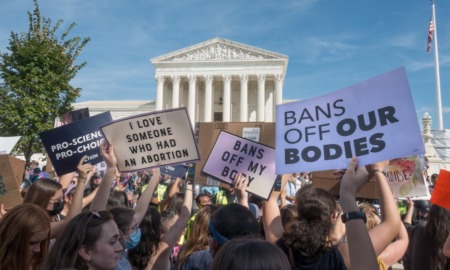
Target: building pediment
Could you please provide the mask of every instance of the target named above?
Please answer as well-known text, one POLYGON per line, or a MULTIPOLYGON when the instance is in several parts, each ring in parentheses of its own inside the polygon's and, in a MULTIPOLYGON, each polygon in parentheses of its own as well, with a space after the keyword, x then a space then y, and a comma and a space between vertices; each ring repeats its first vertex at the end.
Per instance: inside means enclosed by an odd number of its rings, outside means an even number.
POLYGON ((170 53, 154 58, 151 60, 153 64, 170 62, 175 63, 203 61, 212 62, 241 61, 256 61, 260 60, 264 61, 271 60, 283 60, 287 61, 288 57, 284 55, 247 45, 221 38, 215 38, 170 53))

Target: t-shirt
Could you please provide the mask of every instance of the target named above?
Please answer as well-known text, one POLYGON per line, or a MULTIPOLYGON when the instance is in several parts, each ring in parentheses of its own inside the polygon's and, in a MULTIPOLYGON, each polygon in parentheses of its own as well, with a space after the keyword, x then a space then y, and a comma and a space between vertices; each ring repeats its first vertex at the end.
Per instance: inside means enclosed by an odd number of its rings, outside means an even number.
POLYGON ((212 265, 213 259, 212 255, 209 249, 205 250, 197 251, 193 253, 188 257, 186 259, 181 269, 186 270, 208 270, 210 269, 212 265))
MULTIPOLYGON (((336 246, 332 246, 330 250, 324 251, 319 253, 312 257, 305 256, 298 251, 292 250, 296 270, 346 270, 345 262, 341 254, 336 246)), ((276 243, 286 254, 289 259, 289 247, 287 247, 281 239, 276 243)))

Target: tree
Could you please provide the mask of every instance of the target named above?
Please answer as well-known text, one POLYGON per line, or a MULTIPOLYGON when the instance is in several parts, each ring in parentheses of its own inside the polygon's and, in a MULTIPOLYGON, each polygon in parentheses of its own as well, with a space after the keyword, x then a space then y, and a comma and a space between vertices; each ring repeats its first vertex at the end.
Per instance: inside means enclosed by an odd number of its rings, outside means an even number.
POLYGON ((32 13, 28 12, 29 22, 28 32, 16 33, 11 31, 7 52, 0 52, 0 76, 3 80, 0 84, 0 136, 23 136, 14 149, 25 156, 27 164, 34 153, 43 152, 43 148, 39 136, 40 132, 53 128, 54 118, 72 110, 71 105, 79 96, 82 89, 72 86, 70 82, 87 63, 75 64, 77 58, 90 39, 77 37, 67 38, 76 23, 72 23, 58 38, 57 33, 63 22, 63 19, 52 25, 52 20, 41 16, 37 0, 34 0, 34 9, 32 13))

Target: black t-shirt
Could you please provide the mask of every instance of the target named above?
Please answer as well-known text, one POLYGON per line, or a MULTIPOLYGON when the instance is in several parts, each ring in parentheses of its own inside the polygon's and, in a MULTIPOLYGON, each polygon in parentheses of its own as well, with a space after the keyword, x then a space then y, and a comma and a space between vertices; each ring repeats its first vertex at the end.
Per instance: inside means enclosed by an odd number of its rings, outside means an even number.
MULTIPOLYGON (((303 255, 298 251, 291 250, 294 258, 295 268, 297 270, 346 270, 345 262, 341 254, 336 246, 332 246, 330 250, 324 251, 319 253, 312 257, 307 257, 303 255)), ((286 246, 284 242, 280 239, 277 244, 286 254, 289 259, 289 247, 286 246)))

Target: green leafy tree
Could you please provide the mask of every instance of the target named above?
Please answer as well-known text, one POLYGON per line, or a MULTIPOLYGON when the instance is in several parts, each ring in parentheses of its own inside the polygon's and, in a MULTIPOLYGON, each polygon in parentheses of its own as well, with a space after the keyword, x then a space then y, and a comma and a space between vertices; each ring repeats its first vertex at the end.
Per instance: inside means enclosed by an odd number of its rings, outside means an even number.
POLYGON ((75 63, 82 50, 90 39, 77 37, 69 38, 68 35, 75 25, 73 22, 65 31, 58 31, 64 20, 59 20, 53 26, 51 20, 41 16, 37 0, 34 0, 34 12, 28 12, 29 22, 28 32, 16 33, 11 31, 7 52, 0 52, 0 74, 2 82, 0 80, 0 136, 23 136, 15 148, 15 152, 23 154, 28 164, 32 155, 43 151, 43 147, 39 137, 40 132, 53 128, 55 118, 67 112, 72 110, 71 105, 79 96, 82 89, 71 86, 70 81, 75 77, 79 70, 85 66, 86 62, 79 64, 75 63), (58 37, 59 32, 63 33, 58 37))

